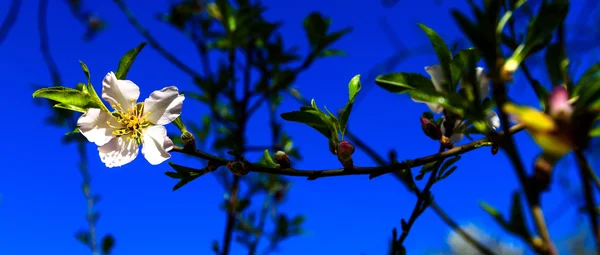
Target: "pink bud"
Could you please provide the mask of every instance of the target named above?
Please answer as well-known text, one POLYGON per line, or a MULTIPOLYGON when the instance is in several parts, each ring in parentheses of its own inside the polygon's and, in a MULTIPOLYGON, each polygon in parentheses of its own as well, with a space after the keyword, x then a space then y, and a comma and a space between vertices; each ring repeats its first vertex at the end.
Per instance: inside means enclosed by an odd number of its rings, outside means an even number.
POLYGON ((337 151, 339 159, 347 159, 351 157, 355 150, 355 147, 349 142, 344 140, 344 141, 339 142, 337 151))
POLYGON ((440 140, 442 136, 442 132, 440 128, 433 122, 427 118, 426 118, 422 116, 420 118, 421 126, 423 131, 426 135, 434 140, 440 140))
POLYGON ((549 114, 554 118, 564 118, 568 119, 571 115, 573 111, 571 104, 569 102, 569 95, 567 89, 562 86, 556 86, 552 91, 549 97, 549 105, 550 109, 549 114))

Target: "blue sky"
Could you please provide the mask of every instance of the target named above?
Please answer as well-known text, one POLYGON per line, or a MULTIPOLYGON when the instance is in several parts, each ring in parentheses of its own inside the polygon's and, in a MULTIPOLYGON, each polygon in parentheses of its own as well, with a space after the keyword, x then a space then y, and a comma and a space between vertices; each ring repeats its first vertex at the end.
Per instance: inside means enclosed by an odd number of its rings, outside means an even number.
MULTIPOLYGON (((76 167, 76 147, 60 144, 64 129, 48 126, 42 121, 51 111, 34 105, 31 98, 32 84, 50 84, 50 77, 40 55, 37 28, 37 3, 25 0, 17 23, 0 49, 0 87, 6 91, 0 105, 5 111, 5 124, 0 127, 5 136, 0 151, 5 165, 0 172, 0 254, 12 255, 31 254, 87 254, 87 249, 73 238, 74 232, 84 226, 85 203, 80 190, 80 176, 76 167)), ((100 235, 111 232, 118 240, 113 254, 210 254, 211 240, 221 240, 226 217, 218 207, 224 193, 214 177, 206 176, 175 192, 170 191, 175 181, 163 175, 169 165, 150 166, 142 157, 121 168, 106 168, 100 161, 94 144, 88 146, 93 192, 101 194, 102 199, 97 207, 101 214, 98 229, 100 235)), ((295 85, 304 95, 331 109, 343 107, 347 98, 347 83, 356 74, 366 75, 371 68, 397 52, 379 25, 384 16, 405 47, 428 45, 427 39, 416 24, 421 22, 436 30, 447 40, 462 38, 449 13, 450 8, 460 8, 467 12, 465 1, 403 1, 394 8, 385 8, 377 1, 266 0, 267 18, 285 21, 281 31, 288 45, 298 45, 306 52, 307 46, 301 21, 311 11, 320 11, 333 19, 333 29, 352 26, 355 30, 335 46, 348 52, 346 57, 329 58, 319 61, 299 77, 295 85)), ((390 175, 371 180, 364 177, 344 177, 307 181, 302 178, 294 179, 288 202, 280 209, 295 214, 305 214, 307 234, 283 242, 279 254, 385 254, 392 227, 399 227, 401 218, 408 218, 416 199, 390 175)), ((48 12, 51 49, 66 85, 70 86, 85 79, 78 62, 82 60, 88 65, 97 91, 105 74, 114 70, 122 54, 143 41, 112 1, 86 1, 85 8, 92 10, 109 22, 109 28, 91 42, 81 42, 84 26, 73 18, 63 1, 51 1, 48 12)), ((459 168, 453 175, 433 188, 436 201, 460 224, 475 224, 490 234, 519 243, 503 232, 477 205, 482 199, 507 213, 511 193, 519 185, 505 154, 491 155, 488 148, 468 153, 458 164, 459 168)), ((418 118, 428 108, 423 104, 415 104, 406 96, 392 95, 373 85, 355 107, 349 124, 352 131, 383 155, 395 147, 400 159, 409 159, 434 153, 438 145, 422 134, 418 118)), ((142 98, 165 86, 175 85, 185 90, 194 88, 191 79, 166 61, 153 49, 145 47, 127 76, 141 87, 142 98)), ((126 2, 140 20, 166 48, 194 68, 201 67, 193 46, 183 35, 153 18, 156 12, 167 10, 169 1, 149 1, 131 0, 126 2)), ((285 123, 284 128, 294 138, 304 158, 296 167, 303 169, 338 168, 339 163, 328 151, 327 140, 314 130, 296 123, 285 123)), ((411 254, 424 254, 444 248, 449 229, 429 210, 418 219, 405 244, 411 254)), ((559 241, 578 231, 574 210, 570 210, 550 225, 551 234, 559 241)), ((264 109, 251 121, 247 136, 249 145, 267 144, 271 136, 265 132, 267 118, 264 109)), ((428 54, 412 57, 392 70, 425 73, 423 67, 438 62, 431 48, 428 54)), ((516 139, 525 161, 530 167, 539 150, 526 134, 519 134, 516 139)), ((519 74, 510 94, 518 101, 532 104, 533 91, 519 74)), ((549 215, 560 207, 567 193, 555 185, 551 192, 544 197, 544 208, 549 215)), ((196 122, 206 110, 188 98, 184 104, 183 120, 196 122)), ((573 160, 569 157, 558 166, 559 174, 572 176, 573 160)), ((353 161, 359 166, 375 165, 368 157, 358 150, 353 161)), ((296 110, 300 105, 289 97, 279 112, 296 110)), ((173 153, 172 161, 190 165, 197 162, 173 153)), ((597 54, 581 56, 582 66, 588 66, 597 54)), ((536 68, 533 73, 544 81, 548 80, 544 69, 536 68)), ((4 15, 10 1, 1 1, 0 15, 4 15)), ((245 254, 241 247, 234 245, 232 254, 245 254)), ((573 24, 577 17, 571 14, 568 21, 573 24)), ((365 86, 372 86, 372 81, 363 81, 365 86)), ((574 4, 573 14, 581 7, 574 4)))

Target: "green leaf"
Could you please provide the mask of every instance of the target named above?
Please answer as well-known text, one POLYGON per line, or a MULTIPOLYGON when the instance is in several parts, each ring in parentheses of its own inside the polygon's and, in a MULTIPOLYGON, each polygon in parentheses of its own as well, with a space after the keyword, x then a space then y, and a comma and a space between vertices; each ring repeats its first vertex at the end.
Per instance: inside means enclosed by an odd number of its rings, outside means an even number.
POLYGON ((539 14, 530 21, 526 34, 525 43, 526 47, 530 47, 552 36, 553 31, 565 20, 569 7, 569 0, 553 0, 552 2, 544 1, 540 9, 539 14))
POLYGON ((553 86, 557 86, 561 84, 566 81, 566 77, 568 65, 568 61, 566 53, 560 43, 556 43, 549 46, 546 52, 545 59, 546 63, 546 67, 551 80, 553 86))
POLYGON ((454 55, 450 64, 450 70, 452 77, 452 84, 458 84, 460 77, 463 76, 463 72, 469 67, 469 62, 471 58, 472 58, 476 64, 480 59, 480 55, 476 48, 470 48, 468 49, 460 50, 455 56, 454 55))
POLYGON ((77 111, 81 111, 85 112, 85 109, 92 108, 98 108, 98 106, 92 99, 89 95, 79 90, 74 89, 66 87, 58 86, 43 88, 36 90, 33 94, 33 98, 44 98, 59 102, 58 106, 54 106, 58 108, 73 110, 73 109, 77 109, 77 111), (71 109, 70 106, 74 106, 71 109))
POLYGON ((101 242, 101 250, 104 255, 108 255, 112 253, 111 252, 115 244, 115 241, 112 235, 108 234, 104 236, 101 242))
POLYGON ((530 238, 530 234, 526 224, 522 206, 519 194, 516 190, 512 195, 512 198, 510 214, 510 223, 512 232, 521 236, 526 239, 526 240, 530 238))
POLYGON ((308 38, 309 42, 312 47, 316 47, 320 40, 324 38, 329 27, 330 20, 325 18, 318 12, 312 12, 305 18, 303 23, 307 38, 308 38))
POLYGON ((95 103, 97 105, 103 110, 107 112, 110 112, 106 106, 104 104, 98 95, 93 86, 91 82, 90 73, 88 68, 86 64, 82 61, 80 61, 80 64, 85 75, 87 80, 87 89, 88 93, 91 98, 95 103))
POLYGON ((524 42, 515 50, 510 58, 506 62, 505 66, 509 66, 508 70, 512 69, 512 70, 516 69, 535 48, 541 44, 548 43, 552 38, 552 34, 557 27, 565 20, 569 7, 569 0, 555 0, 551 2, 544 1, 541 7, 538 15, 531 20, 528 26, 524 42))
POLYGON ((129 70, 135 59, 139 53, 144 47, 147 43, 146 42, 142 42, 135 48, 130 50, 120 59, 118 67, 116 73, 115 71, 115 76, 120 80, 125 80, 129 70))
POLYGON ((445 179, 446 178, 451 174, 457 169, 457 166, 453 166, 453 167, 449 169, 450 170, 444 172, 438 179, 439 180, 445 179))
POLYGON ((428 27, 423 24, 419 24, 420 28, 426 33, 434 49, 440 63, 441 68, 444 73, 446 79, 449 83, 447 86, 447 91, 455 91, 455 84, 451 84, 452 80, 450 65, 452 57, 452 54, 444 41, 435 31, 428 27))
POLYGON ((75 238, 80 242, 85 245, 89 247, 90 245, 90 237, 89 232, 85 231, 81 230, 83 231, 79 231, 75 234, 75 238))
POLYGON ((265 162, 267 167, 274 168, 278 166, 278 165, 272 158, 267 148, 266 150, 265 148, 263 158, 264 156, 264 162, 265 162))
POLYGON ((65 133, 65 135, 70 135, 78 133, 80 133, 79 128, 77 127, 75 128, 73 128, 75 129, 69 132, 65 133))
POLYGON ((53 106, 54 108, 58 108, 68 110, 75 111, 83 113, 87 112, 86 111, 86 109, 72 105, 62 104, 64 103, 60 103, 53 106))
MULTIPOLYGON (((449 168, 452 166, 461 159, 461 157, 457 155, 458 156, 449 159, 444 162, 441 167, 439 172, 438 173, 438 179, 443 179, 444 174, 448 168, 449 168)), ((453 172, 456 168, 453 170, 452 170, 453 172)))
POLYGON ((397 73, 391 73, 378 76, 375 81, 377 85, 390 92, 395 93, 403 93, 412 90, 419 89, 436 90, 432 82, 429 78, 417 73, 411 73, 399 72, 397 73))
POLYGON ((480 206, 485 211, 492 216, 497 223, 507 231, 511 231, 511 227, 509 223, 505 220, 499 211, 490 205, 482 201, 481 203, 480 201, 480 206))
POLYGON ((348 85, 349 93, 349 100, 345 106, 340 117, 340 119, 339 123, 342 139, 343 139, 353 104, 357 94, 361 89, 362 87, 360 80, 360 75, 355 75, 351 80, 348 85))
POLYGON ((423 165, 420 170, 418 175, 416 176, 415 177, 416 180, 422 180, 425 174, 429 172, 435 171, 437 167, 439 167, 438 161, 432 161, 434 162, 430 162, 423 165))
POLYGON ((583 86, 599 74, 600 74, 600 62, 598 62, 587 69, 577 83, 576 90, 577 88, 578 87, 583 86))
POLYGON ((182 187, 188 183, 205 174, 208 173, 207 168, 201 169, 196 169, 175 164, 176 163, 169 162, 169 165, 177 172, 165 172, 165 175, 175 179, 181 179, 173 188, 173 192, 174 191, 182 187))
POLYGON ((597 126, 593 128, 590 132, 590 136, 593 137, 600 137, 600 126, 597 126))
POLYGON ((308 125, 316 130, 322 134, 327 138, 332 139, 332 134, 330 128, 331 123, 327 123, 321 116, 321 114, 325 115, 311 108, 310 109, 300 108, 304 110, 284 113, 280 115, 284 120, 302 123, 308 125))
POLYGON ((410 97, 415 100, 433 103, 435 103, 444 107, 444 109, 450 111, 459 115, 464 115, 464 109, 469 106, 465 106, 466 101, 457 93, 445 93, 433 90, 426 91, 416 90, 411 90, 409 93, 410 97))

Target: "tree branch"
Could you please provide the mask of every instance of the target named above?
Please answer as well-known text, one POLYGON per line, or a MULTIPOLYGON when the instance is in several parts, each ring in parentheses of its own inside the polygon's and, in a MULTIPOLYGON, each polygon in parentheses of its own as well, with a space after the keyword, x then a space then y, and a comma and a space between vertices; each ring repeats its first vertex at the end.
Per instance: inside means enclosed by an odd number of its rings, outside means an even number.
POLYGON ((1 44, 5 41, 8 36, 9 32, 16 22, 22 2, 21 0, 13 0, 11 3, 10 7, 9 7, 7 15, 4 20, 0 26, 0 44, 1 44))
POLYGON ((587 161, 584 154, 580 149, 574 150, 576 158, 577 163, 579 167, 581 180, 583 187, 584 196, 586 201, 586 208, 590 219, 592 230, 593 235, 594 233, 597 254, 600 254, 600 231, 598 219, 598 214, 595 207, 595 201, 592 187, 591 182, 591 176, 592 170, 587 161))
POLYGON ((198 78, 202 77, 200 74, 177 58, 162 46, 150 33, 135 17, 132 12, 122 0, 113 0, 125 15, 130 24, 145 38, 150 46, 156 50, 166 59, 178 68, 194 78, 198 78))
MULTIPOLYGON (((303 170, 292 168, 283 168, 285 169, 272 168, 256 164, 249 165, 249 170, 253 172, 293 176, 308 177, 309 181, 321 178, 337 176, 358 175, 380 175, 409 168, 420 166, 431 162, 462 154, 476 149, 481 147, 490 146, 491 138, 483 138, 472 142, 458 146, 444 152, 405 161, 398 164, 394 164, 385 166, 373 167, 356 167, 351 170, 338 169, 316 170, 303 170)), ((227 164, 230 160, 209 154, 196 149, 195 151, 186 151, 182 146, 174 146, 172 151, 186 154, 208 160, 212 160, 216 164, 221 166, 227 164)), ((523 129, 523 125, 515 125, 508 130, 509 136, 515 133, 519 132, 523 129)), ((502 132, 498 134, 499 138, 505 137, 502 132)))

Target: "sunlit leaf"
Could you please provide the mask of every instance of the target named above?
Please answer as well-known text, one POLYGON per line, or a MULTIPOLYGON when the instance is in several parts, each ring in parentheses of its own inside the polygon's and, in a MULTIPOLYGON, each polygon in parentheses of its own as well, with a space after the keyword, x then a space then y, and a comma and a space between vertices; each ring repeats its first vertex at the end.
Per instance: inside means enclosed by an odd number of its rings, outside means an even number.
POLYGON ((141 42, 136 48, 132 49, 129 51, 120 59, 118 67, 116 73, 115 71, 115 76, 120 80, 125 80, 130 68, 138 54, 143 49, 146 44, 146 42, 141 42))

